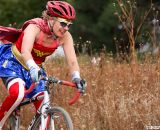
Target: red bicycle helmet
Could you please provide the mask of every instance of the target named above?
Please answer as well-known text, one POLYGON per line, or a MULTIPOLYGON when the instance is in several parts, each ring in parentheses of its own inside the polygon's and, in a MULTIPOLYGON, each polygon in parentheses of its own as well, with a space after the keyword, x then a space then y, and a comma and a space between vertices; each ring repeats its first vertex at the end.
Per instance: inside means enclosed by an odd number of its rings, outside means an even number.
POLYGON ((48 15, 49 15, 53 17, 58 17, 70 20, 74 20, 76 15, 75 9, 69 4, 67 2, 61 1, 48 1, 46 7, 48 15))

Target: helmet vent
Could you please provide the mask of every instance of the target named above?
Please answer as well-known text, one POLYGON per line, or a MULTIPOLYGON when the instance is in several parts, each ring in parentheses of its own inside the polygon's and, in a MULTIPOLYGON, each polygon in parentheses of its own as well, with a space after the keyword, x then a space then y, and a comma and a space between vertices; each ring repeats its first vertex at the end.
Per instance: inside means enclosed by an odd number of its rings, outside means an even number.
POLYGON ((63 10, 65 13, 66 14, 68 15, 68 13, 66 9, 67 8, 62 7, 64 6, 59 5, 63 10))
POLYGON ((64 3, 59 1, 60 2, 56 2, 63 5, 66 5, 64 3))
POLYGON ((60 15, 62 15, 62 14, 58 9, 54 8, 52 8, 53 11, 60 15))
POLYGON ((55 5, 54 2, 51 1, 50 3, 53 5, 55 5))
POLYGON ((72 10, 70 6, 69 8, 70 12, 70 13, 72 17, 72 10))

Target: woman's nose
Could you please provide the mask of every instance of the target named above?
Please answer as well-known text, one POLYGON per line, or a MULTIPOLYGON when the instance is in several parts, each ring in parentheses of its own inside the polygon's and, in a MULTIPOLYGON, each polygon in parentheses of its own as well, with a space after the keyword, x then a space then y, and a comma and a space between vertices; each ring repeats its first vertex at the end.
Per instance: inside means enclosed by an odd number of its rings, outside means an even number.
POLYGON ((70 29, 68 28, 70 27, 66 26, 62 28, 67 31, 70 29))

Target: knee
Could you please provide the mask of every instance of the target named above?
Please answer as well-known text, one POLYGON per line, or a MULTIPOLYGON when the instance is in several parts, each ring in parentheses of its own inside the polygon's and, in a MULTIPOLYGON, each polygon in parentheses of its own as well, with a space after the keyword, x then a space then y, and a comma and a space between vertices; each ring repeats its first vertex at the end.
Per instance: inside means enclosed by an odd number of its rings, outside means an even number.
POLYGON ((18 78, 14 79, 11 81, 10 82, 8 85, 8 87, 9 93, 13 100, 22 100, 24 98, 25 94, 25 88, 24 81, 18 78))
MULTIPOLYGON (((43 102, 43 97, 42 99, 37 101, 38 102, 34 102, 34 105, 36 109, 37 112, 39 108, 40 109, 43 102)), ((32 97, 37 97, 44 96, 44 92, 41 92, 39 93, 32 97)))
POLYGON ((13 93, 10 93, 11 98, 14 100, 23 100, 24 96, 24 92, 19 92, 17 91, 13 93))

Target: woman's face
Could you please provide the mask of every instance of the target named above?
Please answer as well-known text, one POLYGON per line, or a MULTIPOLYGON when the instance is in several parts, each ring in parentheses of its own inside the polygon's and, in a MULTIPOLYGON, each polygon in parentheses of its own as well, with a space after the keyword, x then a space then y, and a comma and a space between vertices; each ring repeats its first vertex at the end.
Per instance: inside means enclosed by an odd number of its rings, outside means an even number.
POLYGON ((53 18, 55 19, 50 21, 50 22, 53 28, 53 30, 56 36, 60 37, 64 37, 62 36, 64 35, 66 31, 68 31, 70 27, 72 24, 72 22, 65 19, 59 18, 53 18))

